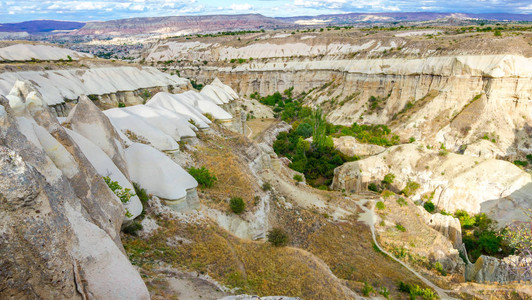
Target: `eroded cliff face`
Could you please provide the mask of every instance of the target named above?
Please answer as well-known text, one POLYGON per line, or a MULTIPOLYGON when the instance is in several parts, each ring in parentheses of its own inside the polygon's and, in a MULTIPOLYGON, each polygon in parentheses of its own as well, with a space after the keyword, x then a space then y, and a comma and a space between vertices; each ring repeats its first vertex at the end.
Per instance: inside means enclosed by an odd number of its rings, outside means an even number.
POLYGON ((239 42, 219 38, 164 42, 154 47, 146 59, 151 62, 165 62, 165 67, 172 67, 172 61, 183 76, 205 83, 216 77, 229 84, 242 96, 258 93, 263 96, 294 87, 294 94, 306 93, 305 104, 315 107, 320 106, 327 114, 327 119, 335 124, 351 125, 355 122, 368 124, 387 124, 406 141, 411 137, 437 147, 442 143, 451 151, 462 152, 471 145, 476 150, 483 138, 493 141, 493 147, 485 149, 484 145, 474 152, 476 156, 485 156, 486 151, 493 157, 503 157, 510 160, 521 158, 532 150, 529 138, 532 124, 532 48, 523 37, 510 37, 496 38, 491 35, 460 35, 444 33, 411 31, 398 33, 380 33, 367 36, 360 32, 332 33, 312 33, 255 35, 239 42))
POLYGON ((104 298, 127 299, 148 299, 149 295, 144 283, 124 253, 119 234, 125 210, 116 196, 112 193, 69 135, 47 108, 40 94, 26 83, 19 82, 12 92, 9 101, 2 96, 0 100, 0 135, 1 203, 0 273, 9 275, 0 279, 0 297, 7 299, 57 298, 66 299, 100 299, 104 298))

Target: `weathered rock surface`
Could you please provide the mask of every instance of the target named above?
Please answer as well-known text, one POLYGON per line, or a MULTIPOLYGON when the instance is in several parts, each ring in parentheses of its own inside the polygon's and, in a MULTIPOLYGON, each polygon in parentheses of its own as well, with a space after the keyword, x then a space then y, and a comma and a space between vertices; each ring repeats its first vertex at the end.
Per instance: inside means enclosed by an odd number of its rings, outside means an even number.
POLYGON ((44 45, 20 44, 17 44, 1 48, 0 49, 0 61, 19 61, 42 60, 77 60, 81 58, 89 58, 93 57, 91 54, 83 53, 55 46, 44 45))
POLYGON ((148 55, 147 60, 156 62, 171 59, 180 60, 180 73, 204 83, 216 77, 231 85, 241 96, 257 93, 263 96, 294 87, 293 94, 306 93, 306 105, 323 107, 329 121, 336 124, 349 125, 354 123, 387 124, 405 140, 412 138, 437 146, 441 143, 454 152, 461 151, 465 146, 475 144, 487 134, 496 141, 485 151, 514 160, 532 152, 530 137, 532 125, 531 95, 532 49, 525 38, 495 38, 484 35, 466 38, 448 33, 441 41, 416 37, 418 33, 426 37, 438 32, 422 32, 382 33, 376 36, 354 31, 346 34, 324 33, 272 35, 263 34, 245 38, 240 46, 223 39, 202 39, 187 41, 166 40, 156 44, 148 55), (213 62, 198 68, 196 61, 213 62), (246 59, 244 63, 229 63, 233 59, 246 59), (372 96, 378 101, 377 105, 371 104, 369 100, 372 96), (452 39, 458 40, 454 46, 446 43, 452 39))
POLYGON ((358 143, 355 137, 349 136, 344 136, 333 139, 334 143, 334 147, 339 151, 343 153, 348 156, 369 156, 378 154, 384 151, 386 148, 376 145, 370 144, 366 144, 358 143))
POLYGON ((86 95, 81 95, 76 105, 71 111, 66 121, 70 125, 71 129, 83 136, 103 150, 126 177, 129 177, 124 155, 125 142, 119 136, 117 132, 109 120, 91 100, 86 95))
MULTIPOLYGON (((11 72, 6 72, 0 73, 0 94, 7 95, 17 80, 28 80, 36 83, 36 88, 43 96, 44 101, 50 106, 64 103, 65 99, 77 99, 81 94, 90 95, 104 95, 127 91, 132 92, 144 88, 161 87, 165 88, 169 86, 181 87, 187 85, 188 81, 185 79, 163 73, 154 68, 146 67, 142 68, 118 66, 105 66, 86 69, 77 69, 55 70, 11 72)), ((129 97, 134 97, 133 92, 129 97)))
POLYGON ((53 299, 149 299, 149 294, 140 276, 123 253, 118 235, 124 212, 122 206, 74 143, 46 108, 39 94, 34 92, 26 85, 19 85, 19 93, 25 97, 18 100, 17 117, 5 98, 0 99, 0 186, 1 191, 0 226, 0 273, 8 275, 0 277, 0 299, 53 299))
POLYGON ((475 281, 481 283, 493 282, 504 283, 515 281, 518 279, 518 273, 514 263, 516 256, 510 256, 503 259, 498 259, 494 257, 481 255, 474 264, 466 265, 465 279, 468 281, 475 281))
POLYGON ((408 182, 415 182, 419 184, 413 195, 413 199, 419 199, 422 194, 433 195, 432 201, 436 206, 449 212, 453 212, 460 209, 473 213, 485 212, 503 226, 515 220, 524 220, 528 218, 522 213, 522 208, 528 208, 532 202, 531 198, 532 180, 530 175, 511 163, 504 161, 492 159, 485 159, 451 153, 444 153, 428 150, 422 146, 413 144, 407 144, 391 147, 381 154, 357 161, 347 163, 335 169, 335 176, 332 184, 333 188, 357 191, 365 190, 370 182, 374 182, 379 184, 386 174, 391 173, 395 175, 393 186, 399 190, 404 189, 408 182))
POLYGON ((439 213, 432 214, 427 212, 424 208, 418 207, 419 212, 422 216, 426 224, 437 231, 450 240, 455 249, 459 249, 462 244, 462 237, 461 226, 460 221, 452 216, 447 215, 443 215, 439 213))

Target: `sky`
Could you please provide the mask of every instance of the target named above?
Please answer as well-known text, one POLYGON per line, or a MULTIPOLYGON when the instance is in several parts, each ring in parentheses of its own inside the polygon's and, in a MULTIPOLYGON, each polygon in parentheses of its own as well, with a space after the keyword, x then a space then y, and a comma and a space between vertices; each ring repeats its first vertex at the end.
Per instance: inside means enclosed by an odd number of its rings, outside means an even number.
POLYGON ((532 13, 532 0, 478 0, 474 1, 454 0, 443 1, 439 0, 276 0, 133 0, 88 1, 84 0, 53 1, 39 0, 22 0, 4 1, 0 0, 0 23, 17 22, 29 20, 44 19, 79 21, 88 21, 107 20, 137 17, 179 15, 237 14, 248 13, 259 13, 267 16, 276 17, 345 13, 354 12, 412 12, 416 11, 435 12, 499 13, 511 13, 528 14, 532 13))

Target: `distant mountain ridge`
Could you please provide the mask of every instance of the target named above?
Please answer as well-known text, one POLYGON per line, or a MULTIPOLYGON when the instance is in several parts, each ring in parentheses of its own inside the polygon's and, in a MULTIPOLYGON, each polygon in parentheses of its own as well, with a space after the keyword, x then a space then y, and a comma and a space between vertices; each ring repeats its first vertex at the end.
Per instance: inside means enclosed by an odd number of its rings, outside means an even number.
POLYGON ((532 21, 532 14, 513 14, 501 13, 481 14, 459 13, 447 13, 425 12, 401 12, 399 13, 357 13, 335 14, 312 16, 303 16, 276 18, 284 21, 297 24, 302 21, 315 20, 322 20, 327 21, 327 24, 335 25, 362 22, 390 22, 413 21, 428 21, 447 18, 476 19, 498 21, 532 21))
POLYGON ((293 24, 291 24, 279 19, 267 17, 259 14, 243 14, 239 15, 218 15, 196 16, 177 16, 137 18, 124 19, 101 22, 88 23, 75 33, 80 35, 95 34, 156 34, 173 33, 178 32, 193 33, 244 30, 271 29, 286 27, 293 24))
POLYGON ((0 32, 26 32, 30 34, 36 34, 49 33, 54 31, 75 30, 82 28, 87 23, 81 22, 68 21, 46 20, 35 20, 33 21, 28 21, 17 23, 6 23, 0 24, 0 32))
POLYGON ((174 33, 185 34, 246 30, 274 29, 291 27, 301 25, 343 25, 361 23, 420 21, 430 21, 447 18, 462 19, 475 19, 497 21, 532 21, 532 14, 517 14, 499 13, 481 14, 459 13, 411 12, 402 12, 400 13, 354 13, 311 16, 279 17, 268 17, 258 14, 221 15, 181 16, 149 17, 141 17, 88 23, 67 21, 43 20, 29 21, 18 23, 8 23, 0 24, 0 32, 26 32, 30 34, 41 34, 69 30, 74 35, 120 35, 125 34, 129 35, 146 34, 170 34, 174 33))

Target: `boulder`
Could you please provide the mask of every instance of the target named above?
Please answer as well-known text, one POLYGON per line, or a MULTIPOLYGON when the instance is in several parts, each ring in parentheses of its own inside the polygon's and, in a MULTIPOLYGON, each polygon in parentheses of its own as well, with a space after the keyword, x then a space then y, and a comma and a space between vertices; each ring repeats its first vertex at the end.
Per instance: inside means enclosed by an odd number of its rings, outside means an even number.
POLYGON ((468 281, 473 281, 481 283, 487 283, 491 282, 506 283, 518 280, 518 277, 514 262, 517 256, 511 256, 503 259, 499 259, 494 257, 481 255, 474 264, 470 264, 466 265, 465 278, 468 281))

